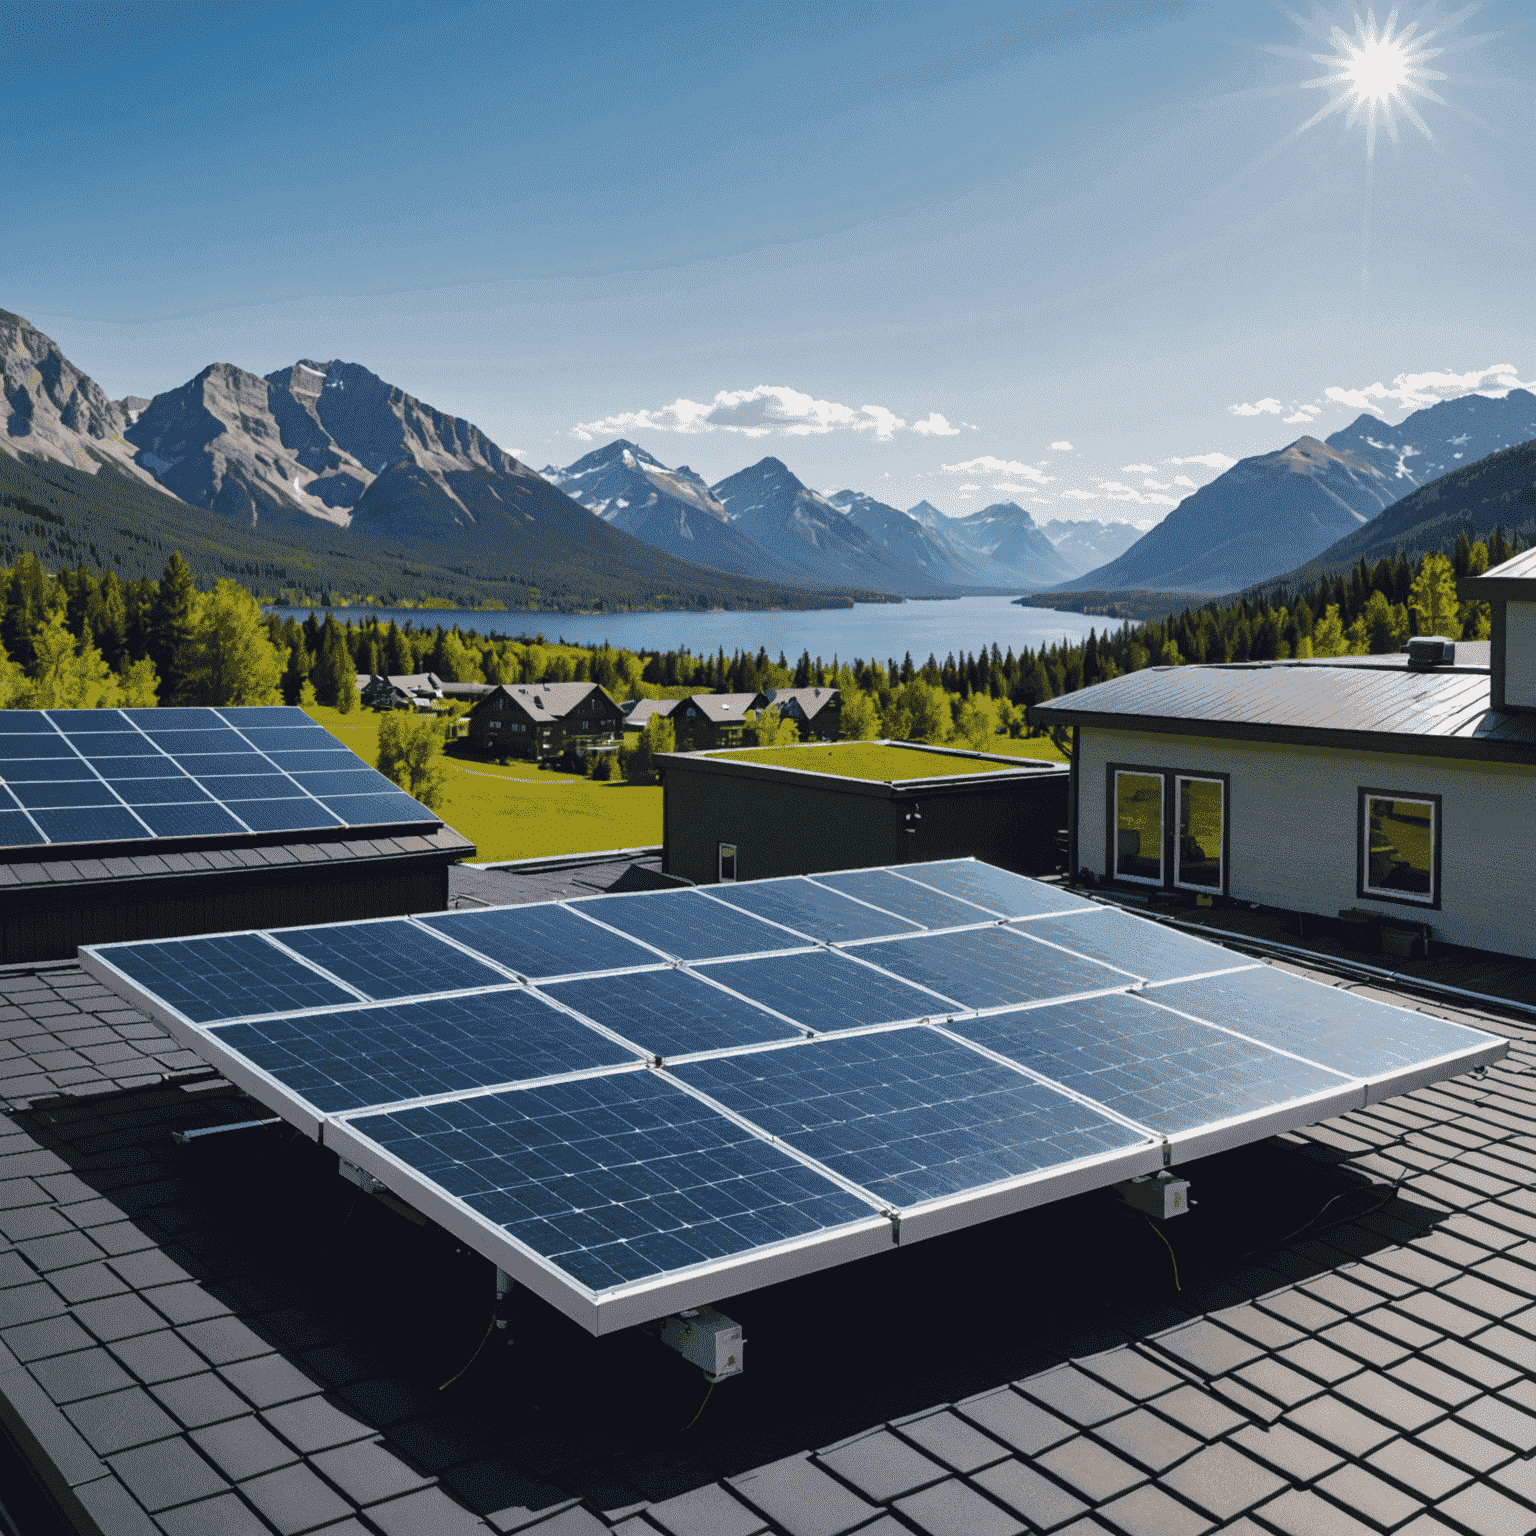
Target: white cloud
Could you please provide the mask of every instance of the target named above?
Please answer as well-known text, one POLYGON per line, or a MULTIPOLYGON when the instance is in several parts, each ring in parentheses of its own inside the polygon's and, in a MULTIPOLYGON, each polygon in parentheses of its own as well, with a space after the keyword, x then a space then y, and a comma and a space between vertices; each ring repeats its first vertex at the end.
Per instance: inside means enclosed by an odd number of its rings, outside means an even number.
POLYGON ((1079 489, 1071 489, 1061 493, 1062 497, 1078 500, 1094 500, 1098 499, 1095 493, 1079 489))
POLYGON ((1235 465, 1238 461, 1218 451, 1197 456, 1170 457, 1166 462, 1177 465, 1196 464, 1212 469, 1223 471, 1235 465))
POLYGON ((1283 418, 1285 424, 1294 425, 1308 425, 1321 414, 1321 407, 1313 404, 1302 404, 1296 406, 1292 414, 1283 418))
POLYGON ((1143 488, 1158 491, 1170 489, 1172 482, 1160 482, 1148 476, 1142 482, 1143 488))
POLYGON ((719 392, 708 405, 681 397, 668 406, 619 413, 573 427, 573 435, 584 442, 600 436, 654 432, 693 434, 724 430, 756 438, 771 435, 819 435, 838 430, 872 431, 877 440, 887 441, 907 423, 885 407, 869 405, 856 408, 812 397, 787 386, 759 386, 749 390, 719 392))
POLYGON ((1070 452, 1074 451, 1072 443, 1063 440, 1050 443, 1050 447, 1053 451, 1064 452, 1070 452))
POLYGON ((1193 489, 1198 488, 1196 482, 1187 476, 1180 475, 1175 477, 1173 483, 1174 485, 1193 489))
POLYGON ((927 418, 913 422, 911 429, 920 435, 927 436, 946 436, 959 435, 961 429, 950 424, 942 414, 931 411, 927 418))
POLYGON ((979 485, 971 483, 967 483, 961 485, 958 489, 958 495, 962 497, 967 497, 981 489, 979 485))
POLYGON ((1138 473, 1149 474, 1154 472, 1154 466, 1149 464, 1134 463, 1122 467, 1121 473, 1138 473))
POLYGON ((1232 415, 1249 417, 1264 414, 1280 415, 1284 408, 1280 400, 1268 397, 1251 404, 1245 403, 1228 407, 1232 415))
POLYGON ((1004 481, 993 484, 991 488, 994 492, 1015 496, 1021 495, 1036 500, 1048 500, 1035 488, 1031 486, 1004 481))
POLYGON ((1390 387, 1377 382, 1364 388, 1350 389, 1334 386, 1324 390, 1327 400, 1351 408, 1381 414, 1384 408, 1379 402, 1388 401, 1400 409, 1416 409, 1475 393, 1501 398, 1515 388, 1536 389, 1536 382, 1522 382, 1512 364, 1496 364, 1459 375, 1446 371, 1398 374, 1390 387))
POLYGON ((1017 476, 1039 485, 1050 483, 1054 477, 1043 474, 1039 468, 1017 461, 1007 461, 988 455, 955 464, 946 464, 941 467, 949 473, 1017 476))
POLYGON ((1101 481, 1099 486, 1104 496, 1111 501, 1128 501, 1140 504, 1172 507, 1178 504, 1176 499, 1160 494, 1145 494, 1141 491, 1117 481, 1101 481))

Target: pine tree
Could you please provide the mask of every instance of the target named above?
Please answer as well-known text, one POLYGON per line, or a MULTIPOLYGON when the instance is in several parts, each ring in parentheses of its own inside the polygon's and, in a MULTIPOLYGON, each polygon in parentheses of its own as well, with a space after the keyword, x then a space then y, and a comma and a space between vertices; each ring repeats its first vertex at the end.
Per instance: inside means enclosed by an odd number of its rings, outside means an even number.
POLYGON ((149 618, 149 654, 160 680, 162 702, 174 705, 185 701, 187 674, 190 657, 189 649, 196 623, 199 598, 190 568, 178 553, 172 553, 164 570, 149 618))

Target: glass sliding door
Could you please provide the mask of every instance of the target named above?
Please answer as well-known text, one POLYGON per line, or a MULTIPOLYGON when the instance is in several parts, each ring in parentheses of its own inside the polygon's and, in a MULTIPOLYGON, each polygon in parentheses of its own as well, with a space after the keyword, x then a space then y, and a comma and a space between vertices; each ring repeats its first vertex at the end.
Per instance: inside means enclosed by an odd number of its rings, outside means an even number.
POLYGON ((1218 892, 1224 889, 1223 851, 1225 839, 1224 782, 1219 779, 1176 776, 1176 794, 1177 834, 1174 851, 1174 884, 1181 887, 1218 892))
POLYGON ((1161 885, 1164 881, 1164 775, 1120 770, 1115 772, 1115 817, 1114 878, 1161 885))

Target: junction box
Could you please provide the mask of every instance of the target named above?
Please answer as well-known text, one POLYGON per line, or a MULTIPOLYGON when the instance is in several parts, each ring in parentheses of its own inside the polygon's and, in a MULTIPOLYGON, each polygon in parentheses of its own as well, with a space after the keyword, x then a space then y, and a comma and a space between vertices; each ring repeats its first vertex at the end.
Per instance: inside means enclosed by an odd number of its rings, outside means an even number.
POLYGON ((1123 1202, 1143 1214, 1157 1220, 1164 1220, 1187 1212, 1191 1205, 1188 1181, 1174 1176, 1165 1170, 1153 1175, 1144 1175, 1116 1184, 1113 1189, 1123 1202))
POLYGON ((712 1383, 743 1373, 744 1366, 744 1340, 741 1326, 712 1307, 688 1309, 660 1321, 657 1332, 661 1342, 676 1350, 691 1363, 699 1367, 712 1383))

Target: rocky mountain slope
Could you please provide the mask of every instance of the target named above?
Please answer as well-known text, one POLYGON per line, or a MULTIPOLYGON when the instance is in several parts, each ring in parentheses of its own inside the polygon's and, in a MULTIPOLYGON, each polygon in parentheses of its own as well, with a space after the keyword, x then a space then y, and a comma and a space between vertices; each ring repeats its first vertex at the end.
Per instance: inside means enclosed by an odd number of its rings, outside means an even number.
POLYGON ((1242 461, 1190 496, 1118 558, 1056 588, 1059 592, 1145 589, 1187 593, 1222 593, 1234 591, 1299 565, 1327 546, 1367 523, 1395 499, 1395 482, 1374 465, 1306 435, 1282 450, 1242 461))
POLYGON ((547 466, 540 474, 608 524, 657 548, 714 569, 794 584, 805 579, 803 574, 735 525, 703 479, 686 466, 672 470, 634 443, 619 439, 565 467, 547 466))
POLYGON ((1041 531, 1050 541, 1058 554, 1074 575, 1083 574, 1117 558, 1140 538, 1145 530, 1128 522, 1086 520, 1051 520, 1039 525, 1041 531))
POLYGON ((846 489, 830 497, 831 504, 839 508, 887 554, 939 582, 966 587, 990 585, 989 576, 970 563, 959 548, 946 535, 943 518, 938 526, 929 527, 905 512, 865 494, 846 489))
POLYGON ((1024 508, 1011 501, 990 505, 964 517, 948 519, 945 534, 966 554, 973 565, 1012 588, 1045 585, 1071 576, 1073 571, 1024 508))
POLYGON ((1349 426, 1327 437, 1328 445, 1375 465, 1392 480, 1397 498, 1407 496, 1412 490, 1511 446, 1536 439, 1536 394, 1517 388, 1499 399, 1474 394, 1418 410, 1394 427, 1364 413, 1349 426))

